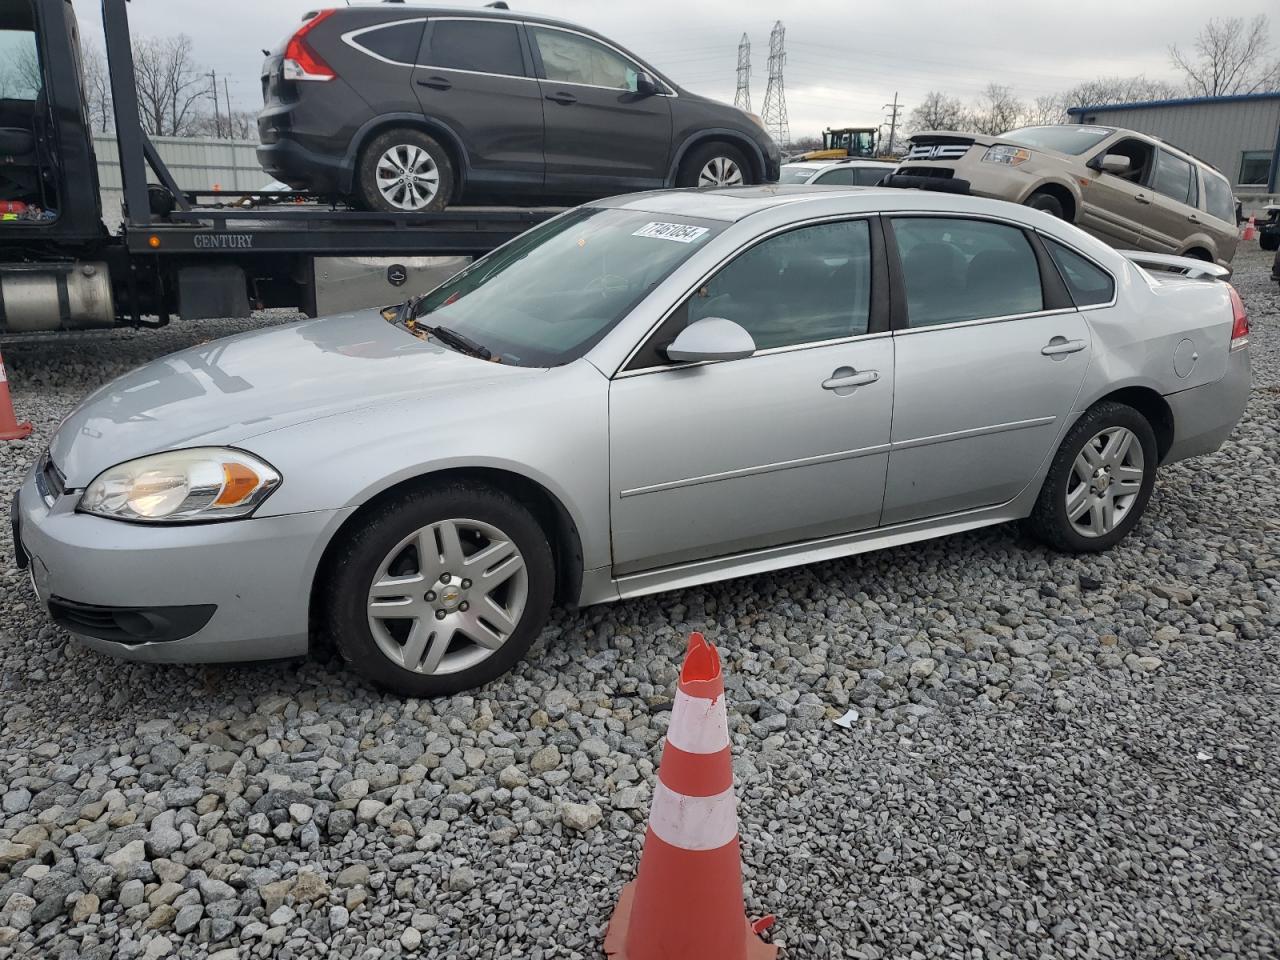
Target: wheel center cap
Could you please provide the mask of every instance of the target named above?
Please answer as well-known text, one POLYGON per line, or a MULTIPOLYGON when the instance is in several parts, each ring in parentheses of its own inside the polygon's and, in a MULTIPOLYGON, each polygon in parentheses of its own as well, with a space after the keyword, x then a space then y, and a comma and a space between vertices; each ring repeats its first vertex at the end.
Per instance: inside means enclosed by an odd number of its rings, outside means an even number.
POLYGON ((463 600, 463 590, 458 586, 450 584, 442 587, 437 594, 440 604, 444 607, 451 609, 457 606, 463 600))
POLYGON ((1098 494, 1104 493, 1110 486, 1112 482, 1112 478, 1110 472, 1107 468, 1101 468, 1095 472, 1093 479, 1093 484, 1094 492, 1098 494))

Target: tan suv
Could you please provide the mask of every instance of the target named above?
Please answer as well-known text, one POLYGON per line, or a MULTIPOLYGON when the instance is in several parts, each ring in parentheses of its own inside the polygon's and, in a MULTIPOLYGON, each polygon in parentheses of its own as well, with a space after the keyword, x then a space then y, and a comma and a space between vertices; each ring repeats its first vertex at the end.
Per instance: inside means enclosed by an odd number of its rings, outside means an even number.
POLYGON ((1233 195, 1228 180, 1208 164, 1158 139, 1123 129, 1082 125, 1024 127, 996 137, 949 131, 928 131, 912 137, 909 149, 894 175, 965 180, 973 194, 1026 204, 1067 220, 1118 248, 1186 255, 1229 265, 1237 245, 1233 195))

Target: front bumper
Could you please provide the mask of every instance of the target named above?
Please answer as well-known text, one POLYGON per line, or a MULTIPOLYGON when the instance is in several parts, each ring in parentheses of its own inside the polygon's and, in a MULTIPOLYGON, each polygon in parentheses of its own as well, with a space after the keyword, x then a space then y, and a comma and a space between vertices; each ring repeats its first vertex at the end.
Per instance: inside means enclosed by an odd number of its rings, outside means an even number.
POLYGON ((31 474, 20 490, 14 504, 15 543, 19 556, 28 555, 36 590, 57 621, 94 649, 126 659, 176 663, 249 661, 297 656, 307 652, 311 585, 325 545, 349 511, 324 511, 199 525, 143 526, 79 514, 73 510, 78 494, 63 495, 47 506, 31 474), (118 625, 117 615, 161 611, 168 622, 181 621, 173 633, 186 634, 178 639, 137 642, 136 635, 123 642, 89 634, 105 634, 106 610, 118 625), (183 620, 180 610, 215 608, 208 617, 183 620))

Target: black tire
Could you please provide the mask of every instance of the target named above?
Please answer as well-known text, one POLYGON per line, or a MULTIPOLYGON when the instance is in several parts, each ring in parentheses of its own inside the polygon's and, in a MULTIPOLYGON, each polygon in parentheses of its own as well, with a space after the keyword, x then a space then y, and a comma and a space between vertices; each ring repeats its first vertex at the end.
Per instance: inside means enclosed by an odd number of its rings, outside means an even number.
POLYGON ((449 155, 437 140, 422 131, 410 128, 395 128, 377 135, 362 149, 356 173, 356 199, 364 209, 389 212, 427 212, 444 210, 451 200, 455 184, 455 172, 449 155), (394 203, 377 187, 376 175, 379 162, 386 153, 396 147, 417 148, 427 153, 438 174, 438 183, 435 194, 427 204, 416 208, 394 203))
POLYGON ((452 694, 485 684, 508 672, 537 639, 549 616, 555 590, 555 565, 547 535, 526 507, 506 493, 477 483, 457 482, 412 491, 374 509, 334 552, 322 588, 322 612, 328 633, 339 653, 356 671, 380 687, 405 697, 432 697, 452 694), (373 634, 367 608, 370 588, 383 560, 406 536, 440 521, 463 518, 496 526, 520 550, 527 572, 527 599, 516 627, 505 642, 476 665, 450 673, 424 674, 408 669, 384 654, 373 634))
POLYGON ((677 173, 676 184, 681 187, 695 187, 700 185, 699 180, 702 170, 714 160, 721 160, 733 164, 742 174, 742 185, 750 185, 756 182, 751 166, 743 152, 738 147, 725 142, 713 141, 693 147, 682 160, 677 173))
POLYGON ((1046 192, 1035 192, 1026 200, 1025 205, 1033 209, 1040 210, 1059 219, 1066 219, 1065 211, 1062 203, 1058 197, 1046 192))
POLYGON ((1152 494, 1158 462, 1158 448, 1154 432, 1149 422, 1134 408, 1119 403, 1104 401, 1093 406, 1081 416, 1065 437, 1055 455, 1034 508, 1024 524, 1028 532, 1049 546, 1067 553, 1099 552, 1109 549, 1126 536, 1138 523, 1152 494), (1068 485, 1073 475, 1073 464, 1087 443, 1101 432, 1114 427, 1123 427, 1131 431, 1141 444, 1143 460, 1143 475, 1140 487, 1127 513, 1111 531, 1097 536, 1086 536, 1077 531, 1067 516, 1068 485))
POLYGON ((1260 248, 1265 251, 1274 251, 1280 249, 1280 229, 1274 231, 1260 234, 1259 239, 1260 248))

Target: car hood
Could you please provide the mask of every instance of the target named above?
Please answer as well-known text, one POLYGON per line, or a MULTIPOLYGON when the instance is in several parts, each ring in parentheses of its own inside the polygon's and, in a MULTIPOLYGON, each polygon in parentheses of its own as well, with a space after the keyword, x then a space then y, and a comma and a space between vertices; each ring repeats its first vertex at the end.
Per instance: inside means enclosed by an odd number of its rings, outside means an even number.
POLYGON ((456 392, 483 389, 497 381, 539 376, 546 371, 482 361, 421 340, 386 322, 377 311, 371 310, 268 328, 200 345, 141 366, 90 395, 64 422, 51 443, 50 455, 71 490, 85 486, 104 469, 134 458, 165 450, 204 445, 236 445, 261 434, 346 411, 410 400, 441 391, 456 392))

